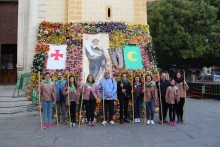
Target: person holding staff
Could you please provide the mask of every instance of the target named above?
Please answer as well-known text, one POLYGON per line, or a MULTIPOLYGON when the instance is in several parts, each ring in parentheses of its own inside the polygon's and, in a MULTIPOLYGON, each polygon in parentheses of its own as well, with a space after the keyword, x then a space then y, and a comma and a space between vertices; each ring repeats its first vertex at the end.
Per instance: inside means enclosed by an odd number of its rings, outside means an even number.
POLYGON ((140 114, 141 104, 143 96, 143 85, 141 81, 139 76, 136 76, 134 79, 133 88, 134 86, 133 90, 134 100, 134 116, 135 120, 134 122, 136 123, 140 123, 140 114))
POLYGON ((146 103, 146 113, 147 121, 147 125, 152 124, 153 126, 154 122, 154 113, 155 103, 155 99, 158 98, 157 91, 157 89, 154 81, 153 80, 152 76, 148 74, 147 76, 146 74, 145 92, 144 90, 145 94, 144 100, 146 103))
POLYGON ((87 80, 86 78, 86 82, 83 86, 83 99, 86 109, 86 113, 87 121, 89 126, 95 126, 94 118, 94 114, 96 103, 96 99, 99 99, 100 98, 100 94, 98 88, 98 87, 95 82, 94 77, 92 75, 88 75, 87 80))
POLYGON ((117 92, 120 105, 120 124, 122 124, 124 122, 129 123, 128 116, 128 106, 129 100, 131 97, 131 90, 132 90, 130 82, 127 79, 127 75, 128 74, 124 73, 121 75, 121 79, 122 80, 118 81, 117 86, 117 92))
MULTIPOLYGON (((107 69, 104 73, 104 77, 101 79, 100 80, 98 84, 98 87, 103 100, 104 100, 105 118, 108 118, 107 117, 107 106, 109 109, 109 115, 108 119, 110 124, 114 125, 115 124, 113 120, 114 101, 116 99, 117 95, 116 96, 117 88, 117 84, 114 78, 112 77, 110 77, 110 71, 108 70, 107 69), (103 96, 104 94, 104 98, 103 96)), ((107 124, 107 119, 105 119, 102 123, 103 125, 107 124)))
POLYGON ((79 98, 76 81, 74 77, 75 76, 70 75, 68 80, 69 84, 67 84, 66 85, 63 91, 63 93, 66 97, 66 103, 68 107, 69 105, 70 111, 69 109, 70 113, 70 118, 69 118, 71 121, 69 127, 72 128, 70 127, 75 127, 76 119, 76 106, 79 102, 79 98), (69 94, 69 99, 68 97, 69 94), (68 86, 69 85, 69 88, 68 86))
POLYGON ((52 109, 53 101, 56 101, 56 92, 54 83, 51 81, 49 72, 46 72, 44 75, 44 79, 40 84, 40 97, 43 108, 43 128, 46 129, 46 127, 52 128, 52 109))
POLYGON ((183 109, 185 101, 185 93, 189 88, 188 84, 187 84, 182 75, 180 71, 178 71, 177 70, 175 79, 176 83, 176 86, 178 89, 179 94, 180 98, 179 104, 178 102, 176 108, 177 120, 178 118, 177 123, 184 123, 183 118, 183 109))

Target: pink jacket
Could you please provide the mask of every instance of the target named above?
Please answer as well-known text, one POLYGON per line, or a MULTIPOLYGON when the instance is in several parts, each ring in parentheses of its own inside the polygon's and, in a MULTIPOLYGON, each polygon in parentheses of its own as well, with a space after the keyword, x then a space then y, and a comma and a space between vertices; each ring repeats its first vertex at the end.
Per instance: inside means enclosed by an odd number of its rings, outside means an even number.
POLYGON ((185 96, 185 90, 186 92, 189 88, 190 87, 186 84, 183 84, 182 82, 180 83, 176 83, 176 85, 178 88, 179 96, 180 98, 184 98, 185 96), (184 86, 183 87, 183 85, 184 85, 184 86))
POLYGON ((97 85, 91 86, 90 86, 86 84, 84 84, 83 87, 83 99, 85 100, 89 100, 90 90, 96 99, 99 98, 100 98, 100 94, 98 88, 98 86, 97 85))
POLYGON ((157 90, 156 86, 151 86, 153 87, 145 87, 145 93, 144 98, 144 102, 150 102, 150 101, 152 97, 156 99, 158 98, 157 90))
POLYGON ((179 96, 178 87, 174 86, 169 86, 166 91, 166 97, 165 95, 166 101, 168 104, 175 104, 175 101, 179 102, 180 100, 179 96))

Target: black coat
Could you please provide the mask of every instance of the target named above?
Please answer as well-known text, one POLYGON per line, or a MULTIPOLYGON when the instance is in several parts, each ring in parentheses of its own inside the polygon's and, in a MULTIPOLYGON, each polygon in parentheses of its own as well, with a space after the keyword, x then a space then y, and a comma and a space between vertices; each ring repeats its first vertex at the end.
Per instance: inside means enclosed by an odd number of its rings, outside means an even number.
MULTIPOLYGON (((164 99, 166 94, 166 90, 169 85, 170 87, 170 82, 168 80, 162 81, 164 80, 160 80, 160 86, 161 94, 161 98, 164 99)), ((159 88, 158 84, 158 80, 156 83, 156 84, 158 91, 158 96, 160 96, 159 88)))
POLYGON ((132 90, 130 82, 126 83, 128 84, 123 84, 123 89, 126 89, 126 93, 123 93, 122 91, 121 82, 120 80, 117 84, 117 91, 118 99, 125 98, 129 98, 130 100, 131 96, 131 90, 132 90))

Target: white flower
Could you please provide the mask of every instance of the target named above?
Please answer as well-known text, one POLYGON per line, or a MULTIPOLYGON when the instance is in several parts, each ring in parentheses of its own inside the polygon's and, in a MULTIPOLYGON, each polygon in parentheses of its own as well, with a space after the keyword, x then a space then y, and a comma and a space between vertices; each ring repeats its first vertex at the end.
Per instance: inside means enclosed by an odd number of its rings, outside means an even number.
POLYGON ((48 31, 46 30, 45 29, 44 34, 48 34, 48 31))

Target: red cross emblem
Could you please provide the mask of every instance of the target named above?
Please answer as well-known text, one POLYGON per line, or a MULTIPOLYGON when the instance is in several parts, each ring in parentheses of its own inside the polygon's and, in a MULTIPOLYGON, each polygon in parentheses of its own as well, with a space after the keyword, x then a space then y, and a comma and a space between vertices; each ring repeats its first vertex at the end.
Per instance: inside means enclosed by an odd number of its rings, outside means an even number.
POLYGON ((55 54, 53 53, 52 52, 51 57, 55 57, 54 60, 59 60, 59 57, 63 58, 63 54, 59 54, 59 51, 61 50, 55 50, 56 53, 55 54))

